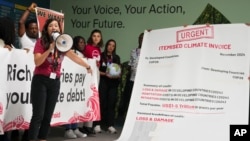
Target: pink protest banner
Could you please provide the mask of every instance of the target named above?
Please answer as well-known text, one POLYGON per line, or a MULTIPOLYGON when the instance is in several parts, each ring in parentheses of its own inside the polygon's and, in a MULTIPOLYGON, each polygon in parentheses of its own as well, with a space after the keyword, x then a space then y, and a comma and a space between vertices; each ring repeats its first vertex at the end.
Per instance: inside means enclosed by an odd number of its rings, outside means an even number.
POLYGON ((64 31, 64 14, 60 12, 59 12, 49 9, 44 8, 36 7, 36 15, 38 23, 39 30, 41 33, 43 25, 45 24, 46 20, 51 18, 59 20, 60 23, 62 28, 62 31, 64 31))

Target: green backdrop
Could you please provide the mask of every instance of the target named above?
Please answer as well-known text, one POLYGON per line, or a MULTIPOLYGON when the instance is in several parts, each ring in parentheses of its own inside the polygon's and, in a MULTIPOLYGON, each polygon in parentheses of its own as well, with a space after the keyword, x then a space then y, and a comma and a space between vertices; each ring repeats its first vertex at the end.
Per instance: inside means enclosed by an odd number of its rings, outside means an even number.
POLYGON ((101 30, 103 34, 103 38, 105 42, 111 38, 115 39, 117 42, 117 52, 121 57, 123 63, 129 59, 130 50, 137 47, 138 43, 138 37, 140 33, 147 29, 156 29, 172 27, 195 24, 212 23, 216 24, 223 23, 241 23, 250 22, 250 7, 249 9, 250 1, 248 0, 175 0, 70 0, 51 0, 50 3, 51 9, 58 11, 62 11, 65 15, 65 32, 72 36, 81 35, 87 38, 92 30, 96 28, 101 30))

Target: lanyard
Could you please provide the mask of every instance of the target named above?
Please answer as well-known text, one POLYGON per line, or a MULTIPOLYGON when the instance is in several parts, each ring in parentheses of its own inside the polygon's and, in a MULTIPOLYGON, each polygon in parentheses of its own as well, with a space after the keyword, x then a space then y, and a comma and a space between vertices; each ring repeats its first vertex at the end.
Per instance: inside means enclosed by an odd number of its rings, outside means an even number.
POLYGON ((111 54, 109 58, 109 56, 107 56, 107 64, 111 64, 113 62, 113 58, 111 54))
POLYGON ((54 51, 52 55, 52 71, 55 72, 56 72, 59 62, 60 58, 59 57, 59 53, 57 49, 55 48, 54 47, 54 51))

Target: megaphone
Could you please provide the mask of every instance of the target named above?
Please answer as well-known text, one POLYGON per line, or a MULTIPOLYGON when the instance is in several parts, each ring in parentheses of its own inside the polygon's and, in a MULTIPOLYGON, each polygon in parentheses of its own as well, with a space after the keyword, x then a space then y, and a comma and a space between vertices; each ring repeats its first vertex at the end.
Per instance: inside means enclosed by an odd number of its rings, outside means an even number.
POLYGON ((56 44, 56 48, 60 51, 62 52, 66 52, 66 51, 70 50, 73 44, 73 40, 71 36, 67 34, 61 34, 58 32, 53 32, 52 35, 52 37, 56 44))

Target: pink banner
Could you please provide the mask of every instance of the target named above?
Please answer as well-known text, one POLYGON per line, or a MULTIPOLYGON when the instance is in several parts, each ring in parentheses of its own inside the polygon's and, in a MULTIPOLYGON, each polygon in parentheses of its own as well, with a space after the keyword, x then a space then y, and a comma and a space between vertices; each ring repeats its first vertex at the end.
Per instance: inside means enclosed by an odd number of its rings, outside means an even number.
POLYGON ((41 32, 46 21, 46 20, 51 18, 59 20, 60 23, 62 28, 62 31, 64 31, 64 14, 53 10, 47 9, 44 8, 36 7, 36 15, 38 23, 38 25, 40 32, 41 32))

